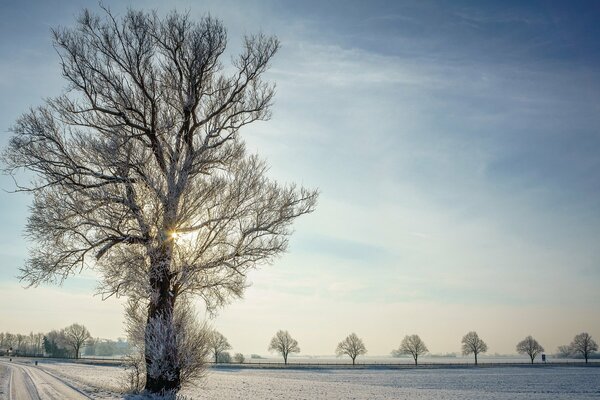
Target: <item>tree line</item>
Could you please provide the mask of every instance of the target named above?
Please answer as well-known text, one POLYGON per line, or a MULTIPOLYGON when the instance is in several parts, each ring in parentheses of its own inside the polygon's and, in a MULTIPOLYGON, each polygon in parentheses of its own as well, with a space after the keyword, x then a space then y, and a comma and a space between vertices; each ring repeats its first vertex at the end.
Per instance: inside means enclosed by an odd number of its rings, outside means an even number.
POLYGON ((75 323, 59 330, 55 330, 45 333, 15 334, 8 332, 0 332, 0 355, 27 356, 32 356, 41 357, 45 356, 56 357, 65 357, 79 358, 82 353, 88 355, 111 356, 117 354, 126 354, 128 345, 124 340, 114 341, 97 339, 93 339, 87 328, 83 325, 75 323))
MULTIPOLYGON (((598 350, 598 345, 588 333, 584 332, 576 335, 569 345, 559 346, 557 354, 562 357, 579 357, 584 358, 586 363, 592 354, 598 350)), ((301 351, 297 340, 293 338, 287 330, 280 330, 272 337, 267 350, 282 355, 285 364, 287 364, 289 355, 301 351)), ((410 355, 414 361, 417 366, 419 357, 428 353, 429 351, 426 345, 419 335, 414 334, 405 336, 397 349, 392 350, 391 354, 395 357, 410 355)), ((337 344, 335 351, 337 357, 349 356, 353 366, 356 362, 356 357, 367 354, 367 349, 362 339, 354 332, 337 344)), ((232 348, 225 336, 218 332, 213 330, 209 336, 208 344, 215 363, 226 363, 231 362, 231 356, 225 351, 232 348)), ((474 355, 474 365, 478 365, 478 355, 488 352, 488 346, 474 330, 463 336, 461 342, 463 355, 474 355)), ((516 348, 517 353, 528 356, 533 364, 536 357, 545 351, 544 347, 530 335, 517 343, 516 348)), ((236 363, 244 363, 244 357, 240 352, 234 358, 236 363)))

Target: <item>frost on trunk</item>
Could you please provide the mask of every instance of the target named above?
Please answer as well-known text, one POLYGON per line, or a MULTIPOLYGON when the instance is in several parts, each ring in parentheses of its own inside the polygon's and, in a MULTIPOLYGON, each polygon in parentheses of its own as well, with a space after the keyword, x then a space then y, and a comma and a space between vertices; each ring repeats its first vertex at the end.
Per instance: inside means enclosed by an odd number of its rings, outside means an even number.
POLYGON ((105 10, 103 18, 85 10, 74 27, 53 29, 54 44, 59 54, 62 74, 67 83, 67 92, 22 115, 12 129, 13 135, 3 155, 6 172, 13 174, 26 169, 33 178, 28 184, 17 176, 18 190, 33 192, 33 203, 25 232, 35 244, 20 276, 27 284, 60 281, 89 267, 101 276, 100 292, 105 296, 123 296, 142 301, 145 306, 147 389, 153 392, 180 387, 182 358, 173 356, 183 328, 177 325, 178 305, 200 297, 211 313, 243 293, 248 270, 270 261, 286 250, 293 220, 315 209, 317 191, 276 183, 266 176, 267 166, 258 156, 247 154, 239 129, 250 123, 269 119, 275 87, 261 79, 279 45, 277 38, 258 35, 244 37, 241 54, 232 60, 232 68, 225 69, 219 60, 226 47, 226 32, 221 22, 208 16, 197 21, 175 12, 161 19, 156 14, 130 10, 120 19, 105 10), (152 341, 161 336, 163 347, 155 347, 152 341))
MULTIPOLYGON (((174 311, 162 317, 147 320, 141 302, 129 300, 126 310, 128 337, 136 352, 131 358, 133 362, 144 360, 143 368, 146 374, 145 388, 157 388, 152 392, 176 392, 180 387, 191 383, 204 375, 206 366, 206 359, 210 352, 210 336, 211 332, 206 325, 198 322, 195 311, 188 302, 183 300, 179 301, 174 311), (177 382, 176 387, 172 382, 177 382)), ((139 369, 139 364, 132 369, 139 369)))

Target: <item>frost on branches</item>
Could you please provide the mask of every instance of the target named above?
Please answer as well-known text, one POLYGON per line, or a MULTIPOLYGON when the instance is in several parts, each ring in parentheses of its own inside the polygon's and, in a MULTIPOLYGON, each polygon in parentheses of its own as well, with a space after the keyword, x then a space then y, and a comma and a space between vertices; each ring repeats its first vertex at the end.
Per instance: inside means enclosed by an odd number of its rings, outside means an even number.
POLYGON ((105 296, 127 296, 145 306, 144 337, 147 391, 178 390, 187 359, 177 350, 180 342, 195 336, 188 324, 178 323, 178 307, 199 296, 211 312, 242 294, 248 269, 267 262, 286 250, 292 220, 314 209, 318 192, 293 185, 282 186, 266 177, 267 166, 257 155, 248 155, 238 132, 247 124, 269 118, 275 88, 261 78, 280 45, 276 38, 262 35, 245 36, 241 53, 226 71, 220 61, 226 45, 226 32, 221 22, 208 16, 196 21, 175 11, 163 18, 151 13, 130 10, 120 19, 105 9, 102 17, 83 10, 74 27, 53 29, 54 45, 59 54, 62 74, 68 84, 67 92, 22 115, 13 127, 13 135, 3 157, 7 173, 28 170, 35 177, 27 184, 18 179, 18 189, 33 192, 33 202, 26 232, 35 245, 22 272, 22 279, 32 285, 63 280, 87 267, 96 270, 102 278, 100 289, 105 296))

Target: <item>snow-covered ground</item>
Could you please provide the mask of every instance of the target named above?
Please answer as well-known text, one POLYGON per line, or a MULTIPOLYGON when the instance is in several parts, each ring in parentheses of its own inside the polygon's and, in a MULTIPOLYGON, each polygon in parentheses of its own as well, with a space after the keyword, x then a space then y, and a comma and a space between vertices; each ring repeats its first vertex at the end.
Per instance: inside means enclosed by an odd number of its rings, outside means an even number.
POLYGON ((10 376, 10 372, 8 368, 0 363, 0 399, 4 399, 8 398, 8 384, 10 376))
MULTIPOLYGON (((208 370, 208 375, 197 387, 185 390, 181 393, 190 398, 203 400, 214 399, 287 399, 291 400, 310 399, 340 400, 345 399, 371 399, 375 400, 402 399, 415 399, 452 400, 456 399, 519 400, 556 399, 561 400, 600 399, 600 367, 573 367, 555 366, 533 367, 524 366, 506 367, 464 368, 457 367, 392 370, 388 369, 363 369, 359 370, 319 369, 294 370, 290 369, 222 368, 208 370)), ((96 399, 122 399, 120 392, 126 376, 120 367, 83 365, 67 363, 40 363, 43 368, 71 381, 96 399)))

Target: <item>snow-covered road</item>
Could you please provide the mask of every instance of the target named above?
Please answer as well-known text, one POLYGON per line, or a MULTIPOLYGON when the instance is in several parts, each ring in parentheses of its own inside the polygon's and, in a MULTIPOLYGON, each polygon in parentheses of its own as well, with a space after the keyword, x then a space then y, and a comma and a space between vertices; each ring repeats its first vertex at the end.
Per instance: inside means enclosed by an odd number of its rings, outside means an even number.
POLYGON ((90 398, 70 386, 60 379, 34 366, 17 363, 13 363, 0 361, 0 363, 8 368, 10 375, 8 395, 8 400, 89 400, 90 398))

